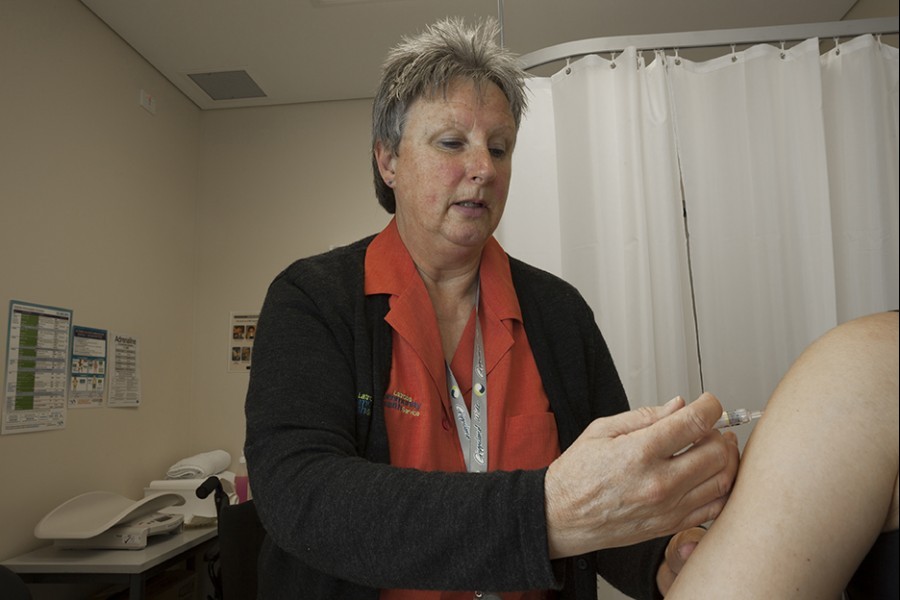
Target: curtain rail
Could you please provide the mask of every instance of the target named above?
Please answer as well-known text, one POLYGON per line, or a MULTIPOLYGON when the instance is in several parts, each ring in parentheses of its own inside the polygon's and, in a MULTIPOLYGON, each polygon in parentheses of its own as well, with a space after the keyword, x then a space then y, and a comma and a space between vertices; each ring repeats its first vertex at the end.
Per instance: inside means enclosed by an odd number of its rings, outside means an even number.
POLYGON ((794 25, 687 32, 594 38, 563 43, 521 55, 518 59, 525 70, 558 61, 590 54, 619 52, 629 47, 635 47, 639 50, 680 49, 795 41, 813 38, 833 38, 850 37, 865 34, 898 34, 898 17, 864 19, 794 25))

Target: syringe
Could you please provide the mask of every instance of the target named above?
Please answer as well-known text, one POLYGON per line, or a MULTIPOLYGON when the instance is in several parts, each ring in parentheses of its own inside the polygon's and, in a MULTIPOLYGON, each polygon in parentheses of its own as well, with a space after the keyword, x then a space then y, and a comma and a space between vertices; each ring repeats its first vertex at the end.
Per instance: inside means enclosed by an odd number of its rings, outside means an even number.
POLYGON ((762 416, 763 411, 751 411, 742 408, 723 412, 721 418, 715 423, 714 428, 718 429, 736 426, 747 423, 762 416))

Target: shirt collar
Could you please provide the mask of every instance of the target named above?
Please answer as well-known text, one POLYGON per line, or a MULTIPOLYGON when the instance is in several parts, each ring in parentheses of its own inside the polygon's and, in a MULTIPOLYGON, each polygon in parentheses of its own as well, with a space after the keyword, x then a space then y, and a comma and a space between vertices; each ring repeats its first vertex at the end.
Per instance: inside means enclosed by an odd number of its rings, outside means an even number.
MULTIPOLYGON (((419 283, 420 279, 415 266, 401 238, 394 217, 388 224, 372 241, 367 249, 365 261, 365 282, 364 289, 366 295, 381 294, 400 296, 411 284, 419 283)), ((510 272, 509 258, 493 235, 486 243, 482 253, 480 272, 482 301, 501 319, 515 319, 521 321, 521 312, 510 272)))

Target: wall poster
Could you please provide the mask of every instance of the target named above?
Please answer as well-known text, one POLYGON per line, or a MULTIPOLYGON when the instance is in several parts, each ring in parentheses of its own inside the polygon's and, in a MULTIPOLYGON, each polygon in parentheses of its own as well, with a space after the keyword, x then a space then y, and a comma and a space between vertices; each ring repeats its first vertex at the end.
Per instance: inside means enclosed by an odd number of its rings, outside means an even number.
POLYGON ((253 346, 259 314, 249 313, 238 313, 232 312, 230 320, 229 361, 228 372, 249 372, 251 367, 253 346))
POLYGON ((71 369, 71 387, 69 391, 68 402, 68 408, 93 408, 105 406, 106 401, 107 338, 107 330, 98 329, 74 325, 73 330, 71 369))
POLYGON ((141 402, 141 389, 139 340, 134 336, 116 333, 110 335, 109 395, 107 403, 108 407, 138 407, 141 402))
POLYGON ((73 310, 39 305, 12 300, 10 304, 2 419, 2 434, 26 433, 64 428, 66 424, 67 392, 69 385, 69 363, 73 310))

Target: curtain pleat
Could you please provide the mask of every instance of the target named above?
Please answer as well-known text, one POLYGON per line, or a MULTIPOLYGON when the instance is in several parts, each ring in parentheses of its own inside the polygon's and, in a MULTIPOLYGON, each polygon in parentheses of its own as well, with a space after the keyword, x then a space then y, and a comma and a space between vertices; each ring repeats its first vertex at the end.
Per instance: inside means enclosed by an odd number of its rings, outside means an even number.
POLYGON ((819 333, 836 324, 834 269, 817 42, 813 39, 786 51, 766 44, 700 64, 669 58, 669 71, 683 177, 704 385, 731 406, 752 406, 756 408, 768 398, 787 366, 819 333))
POLYGON ((898 306, 898 75, 897 50, 864 35, 820 54, 818 40, 808 40, 788 49, 763 44, 701 63, 655 53, 649 62, 632 48, 614 57, 587 56, 550 77, 528 81, 532 99, 514 155, 514 175, 507 210, 497 236, 508 252, 560 275, 575 285, 593 308, 634 406, 658 404, 677 394, 693 400, 704 387, 730 407, 762 408, 776 383, 804 347, 833 325, 860 315, 898 306))
POLYGON ((821 57, 824 98, 823 103, 835 256, 837 319, 841 322, 878 310, 898 308, 898 191, 898 49, 878 43, 872 36, 862 36, 832 49, 821 57))

